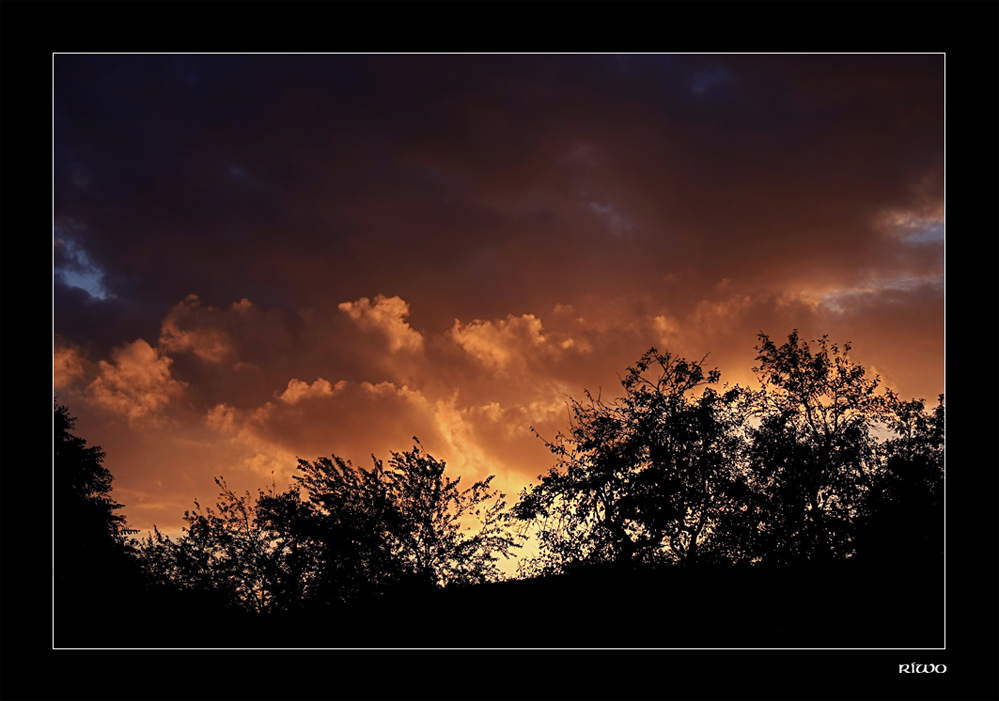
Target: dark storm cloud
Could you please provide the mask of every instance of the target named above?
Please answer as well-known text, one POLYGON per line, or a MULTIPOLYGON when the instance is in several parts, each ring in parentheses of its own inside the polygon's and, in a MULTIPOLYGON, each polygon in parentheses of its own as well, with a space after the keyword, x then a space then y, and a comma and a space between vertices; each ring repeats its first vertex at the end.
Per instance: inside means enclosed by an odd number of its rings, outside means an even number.
POLYGON ((73 157, 57 159, 56 210, 87 224, 86 250, 107 272, 111 290, 159 307, 194 293, 219 304, 243 297, 289 308, 379 293, 400 294, 426 315, 450 297, 464 314, 493 316, 502 305, 603 291, 636 274, 650 291, 659 291, 660 271, 712 265, 731 278, 806 274, 818 259, 846 274, 882 264, 870 249, 869 219, 882 209, 917 207, 920 196, 938 200, 941 126, 940 56, 852 57, 613 57, 61 56, 56 67, 56 142, 73 157), (75 167, 87 169, 91 184, 84 190, 71 184, 75 167))

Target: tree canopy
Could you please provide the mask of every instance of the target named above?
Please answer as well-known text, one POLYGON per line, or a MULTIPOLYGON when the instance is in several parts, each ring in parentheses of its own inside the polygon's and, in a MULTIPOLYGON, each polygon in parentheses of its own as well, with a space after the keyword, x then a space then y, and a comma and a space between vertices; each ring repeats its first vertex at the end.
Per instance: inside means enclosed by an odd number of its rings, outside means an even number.
POLYGON ((735 410, 741 394, 737 388, 720 393, 712 387, 721 379, 718 370, 704 371, 702 362, 692 362, 652 349, 631 368, 622 382, 627 396, 608 404, 588 393, 586 404, 570 399, 573 420, 569 435, 560 433, 547 445, 559 461, 537 485, 525 490, 513 513, 523 521, 538 521, 542 555, 526 565, 525 572, 546 573, 561 571, 580 562, 692 563, 710 555, 710 546, 726 510, 732 508, 734 473, 741 448, 739 433, 740 418, 735 410))
POLYGON ((585 403, 570 398, 571 430, 546 443, 558 462, 538 483, 524 490, 512 513, 537 530, 541 554, 523 565, 522 574, 548 574, 596 563, 765 563, 787 565, 872 557, 895 540, 911 543, 916 532, 924 555, 942 552, 943 397, 935 413, 925 413, 923 399, 904 403, 849 359, 850 343, 840 347, 823 337, 810 346, 794 330, 780 346, 761 333, 756 368, 758 388, 717 388, 720 372, 652 348, 622 379, 625 396, 608 403, 587 393, 585 403), (878 441, 877 431, 894 437, 878 441), (899 529, 916 529, 906 537, 899 529))
POLYGON ((76 422, 66 406, 56 405, 54 413, 54 482, 57 522, 66 526, 58 528, 61 542, 68 543, 73 538, 81 548, 124 548, 128 535, 135 532, 127 527, 125 516, 115 513, 124 507, 111 497, 113 477, 103 464, 106 455, 100 446, 87 446, 87 441, 70 433, 76 422))
POLYGON ((67 645, 114 640, 114 631, 107 626, 109 610, 120 601, 116 592, 138 588, 138 571, 128 539, 135 531, 128 527, 125 517, 117 511, 124 507, 112 498, 113 475, 103 466, 105 455, 100 446, 88 446, 86 440, 71 433, 76 420, 65 406, 54 405, 53 488, 54 601, 57 614, 56 642, 67 645))
POLYGON ((296 607, 337 604, 401 589, 465 586, 497 580, 501 576, 496 561, 520 545, 508 528, 505 497, 491 486, 492 476, 461 491, 460 480, 445 475, 445 464, 425 452, 418 441, 411 451, 392 453, 388 465, 375 458, 373 468, 366 471, 337 456, 299 463, 295 486, 282 493, 260 491, 257 497, 233 494, 221 477, 216 480, 221 492, 216 507, 185 512, 186 529, 177 543, 157 530, 140 544, 148 573, 183 588, 213 592, 224 605, 259 611, 288 610, 296 607))

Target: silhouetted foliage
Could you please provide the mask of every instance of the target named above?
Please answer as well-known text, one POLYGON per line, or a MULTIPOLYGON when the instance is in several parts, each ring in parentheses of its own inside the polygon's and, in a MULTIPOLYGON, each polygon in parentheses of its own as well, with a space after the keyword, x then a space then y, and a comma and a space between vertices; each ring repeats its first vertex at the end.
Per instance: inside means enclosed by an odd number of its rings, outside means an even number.
POLYGON ((735 409, 741 394, 737 388, 721 394, 708 386, 696 397, 693 390, 719 382, 719 371, 704 372, 703 366, 650 349, 628 373, 622 383, 628 395, 609 404, 587 393, 587 404, 570 399, 573 421, 569 436, 560 433, 548 446, 559 462, 537 485, 525 490, 513 513, 520 519, 540 523, 541 555, 523 566, 525 574, 545 574, 570 570, 578 565, 607 562, 690 563, 713 556, 711 544, 726 512, 738 507, 733 497, 740 491, 733 471, 743 447, 739 433, 741 418, 735 409), (651 366, 656 368, 651 379, 645 375, 651 366))
POLYGON ((533 576, 573 571, 577 566, 604 563, 682 564, 736 563, 785 565, 839 561, 859 556, 871 562, 890 550, 924 558, 942 553, 943 403, 932 415, 923 411, 923 401, 902 402, 849 358, 850 345, 837 346, 824 337, 810 346, 794 330, 780 346, 761 333, 755 372, 761 386, 755 391, 738 387, 718 392, 719 373, 652 348, 623 379, 626 396, 608 404, 586 392, 586 404, 570 398, 571 430, 546 443, 558 461, 540 483, 524 490, 512 513, 539 531, 540 555, 522 565, 521 574, 533 576), (897 437, 879 443, 874 431, 888 429, 897 437))
POLYGON ((54 482, 57 522, 65 523, 67 527, 59 529, 60 537, 57 542, 68 544, 75 541, 84 549, 91 547, 116 549, 120 550, 126 548, 128 535, 135 532, 127 527, 125 517, 114 512, 124 507, 111 498, 113 475, 102 465, 105 455, 100 446, 87 446, 87 441, 70 433, 76 420, 65 406, 56 405, 54 415, 54 482))
MULTIPOLYGON (((488 604, 515 610, 540 605, 549 624, 528 640, 518 631, 484 641, 497 646, 701 646, 932 647, 941 644, 942 616, 913 617, 905 612, 942 598, 944 404, 929 412, 923 400, 902 401, 849 359, 850 345, 802 341, 795 330, 781 346, 761 333, 755 369, 759 388, 719 388, 719 371, 651 348, 623 378, 624 396, 608 403, 586 392, 585 402, 570 399, 571 427, 547 444, 557 463, 509 509, 488 478, 463 489, 420 444, 364 470, 337 456, 300 462, 292 489, 236 495, 220 477, 217 505, 185 512, 183 535, 174 542, 157 529, 138 546, 147 580, 159 583, 160 626, 183 612, 213 620, 226 634, 223 645, 272 644, 275 638, 322 646, 449 646, 457 643, 450 628, 439 626, 441 610, 479 610, 488 604), (496 563, 520 545, 525 532, 536 532, 539 554, 520 565, 521 581, 504 581, 496 563), (896 607, 886 613, 869 591, 872 580, 891 591, 896 607), (662 606, 678 597, 695 597, 704 606, 662 606), (619 616, 620 602, 626 598, 642 618, 619 616), (802 616, 820 604, 826 617, 802 616), (850 617, 849 626, 825 619, 850 617)), ((99 488, 103 528, 120 547, 125 532, 104 487, 99 488)), ((92 483, 110 486, 98 469, 92 483)), ((103 456, 88 449, 90 467, 103 456)), ((185 640, 182 623, 174 635, 185 640)))
POLYGON ((504 496, 490 486, 492 476, 460 491, 459 481, 444 475, 445 464, 426 453, 418 443, 411 452, 393 453, 388 466, 375 458, 373 469, 365 471, 336 456, 311 462, 299 460, 298 486, 280 494, 261 491, 256 499, 234 494, 222 479, 215 480, 222 490, 216 507, 186 512, 184 535, 176 543, 156 530, 139 545, 147 572, 186 590, 211 591, 221 605, 261 612, 339 604, 396 590, 474 585, 500 579, 496 560, 519 545, 507 527, 504 496))
POLYGON ((267 609, 272 601, 281 572, 280 561, 283 553, 279 536, 259 515, 260 501, 274 493, 260 491, 256 501, 248 492, 241 496, 234 493, 222 478, 216 478, 216 483, 221 489, 215 509, 203 507, 195 500, 195 511, 184 511, 185 533, 176 543, 157 529, 139 543, 144 569, 151 581, 167 582, 177 589, 210 596, 215 605, 224 608, 237 607, 259 612, 267 609))
POLYGON ((389 589, 400 585, 437 587, 474 584, 499 579, 496 557, 506 556, 517 543, 506 527, 504 495, 490 487, 492 476, 461 492, 459 480, 444 475, 445 463, 430 456, 417 444, 412 451, 393 453, 388 465, 374 458, 373 470, 362 470, 338 457, 320 459, 313 463, 300 460, 298 482, 307 490, 310 508, 308 529, 325 562, 323 575, 342 598, 389 589))
POLYGON ((888 393, 888 425, 894 436, 879 445, 880 466, 873 477, 861 525, 858 550, 865 559, 882 562, 903 563, 939 561, 943 554, 944 502, 943 497, 944 445, 944 398, 941 394, 933 411, 926 411, 924 400, 901 401, 892 393, 888 393))
POLYGON ((849 343, 840 348, 823 337, 818 340, 815 352, 793 331, 784 345, 777 346, 764 334, 760 334, 758 366, 753 368, 762 386, 754 396, 754 412, 761 424, 750 432, 752 474, 766 504, 761 520, 764 537, 758 540, 756 555, 763 560, 789 563, 810 560, 841 559, 855 554, 855 522, 862 512, 876 462, 875 443, 870 431, 886 417, 886 397, 877 393, 879 378, 866 378, 864 368, 849 361, 849 343))
POLYGON ((56 405, 54 411, 53 499, 54 515, 54 581, 56 612, 56 639, 58 645, 76 645, 82 642, 106 641, 113 633, 105 624, 108 613, 122 589, 138 588, 138 569, 127 539, 134 531, 127 527, 125 517, 115 512, 123 507, 111 497, 113 476, 103 465, 105 454, 99 446, 87 446, 86 440, 70 433, 76 423, 66 406, 56 405))

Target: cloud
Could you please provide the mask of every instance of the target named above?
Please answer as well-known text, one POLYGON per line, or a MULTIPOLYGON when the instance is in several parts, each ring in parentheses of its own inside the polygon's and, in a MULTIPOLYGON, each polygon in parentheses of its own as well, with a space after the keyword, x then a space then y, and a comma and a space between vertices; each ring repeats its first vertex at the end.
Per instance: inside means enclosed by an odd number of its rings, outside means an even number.
POLYGON ((482 363, 498 370, 506 369, 516 360, 523 360, 523 353, 543 344, 545 340, 541 332, 542 324, 534 315, 528 314, 520 317, 509 316, 507 320, 502 320, 495 322, 477 320, 463 326, 456 318, 451 334, 453 340, 470 355, 482 363))
MULTIPOLYGON (((235 353, 227 333, 217 327, 222 322, 221 313, 212 307, 203 307, 197 296, 193 294, 174 306, 162 323, 159 345, 162 350, 170 352, 193 352, 197 357, 212 363, 220 363, 229 358, 235 353)), ((248 300, 244 299, 232 306, 236 312, 244 311, 251 305, 248 300)))
POLYGON ((671 317, 664 315, 658 315, 653 318, 652 325, 654 329, 658 332, 659 342, 666 347, 670 347, 682 336, 683 328, 677 320, 671 317))
POLYGON ((875 227, 888 235, 910 244, 939 243, 944 240, 944 221, 942 202, 939 207, 932 208, 927 211, 915 210, 887 210, 879 214, 874 221, 875 227))
POLYGON ((691 316, 684 325, 688 329, 693 329, 703 337, 717 337, 723 335, 727 330, 732 328, 737 320, 746 315, 754 303, 753 298, 748 295, 735 294, 719 301, 703 300, 696 305, 691 316))
POLYGON ((589 208, 598 214, 605 222, 611 233, 616 236, 620 236, 628 232, 633 228, 631 222, 614 206, 610 204, 605 204, 595 201, 589 201, 589 208))
MULTIPOLYGON (((474 419, 481 407, 466 407, 462 408, 458 406, 458 391, 448 398, 425 403, 424 410, 433 418, 438 433, 443 440, 443 448, 445 453, 451 456, 451 463, 459 473, 473 473, 475 479, 486 476, 490 471, 495 472, 495 460, 491 458, 483 448, 476 435, 474 419)), ((499 407, 494 404, 486 407, 488 414, 495 420, 499 407)))
POLYGON ((452 340, 468 354, 482 364, 494 370, 503 371, 514 369, 520 370, 544 357, 558 358, 563 352, 576 347, 576 340, 564 333, 544 334, 541 320, 532 314, 525 314, 518 317, 510 315, 504 320, 488 321, 476 320, 463 326, 457 318, 449 333, 452 340))
MULTIPOLYGON (((287 389, 279 395, 276 402, 269 401, 258 407, 241 412, 242 426, 261 438, 298 450, 308 444, 328 443, 332 435, 335 443, 347 438, 352 445, 359 438, 388 430, 397 423, 401 415, 412 415, 411 408, 425 403, 419 391, 385 381, 376 383, 340 381, 333 385, 320 378, 311 385, 295 380, 290 381, 287 389)), ((419 428, 415 423, 405 430, 410 435, 419 428)), ((372 448, 363 448, 361 454, 369 453, 372 448)), ((303 452, 313 452, 311 448, 303 452)))
POLYGON ((309 460, 334 454, 365 467, 369 466, 371 453, 385 460, 391 451, 402 451, 411 448, 416 434, 432 453, 440 457, 440 450, 445 444, 438 431, 434 404, 416 390, 386 382, 373 383, 340 381, 333 385, 321 378, 311 384, 295 380, 290 381, 288 387, 277 399, 254 408, 240 409, 222 401, 204 414, 204 424, 230 444, 230 463, 243 472, 267 476, 272 474, 287 481, 295 472, 298 457, 309 460))
POLYGON ((205 425, 228 442, 230 450, 227 469, 232 468, 255 477, 281 478, 282 482, 290 483, 297 462, 295 451, 284 443, 270 439, 259 430, 260 418, 268 415, 274 406, 269 403, 255 411, 242 411, 222 401, 207 411, 204 420, 205 425))
POLYGON ((54 349, 54 388, 59 389, 68 387, 84 377, 83 357, 80 349, 73 346, 56 345, 54 349))
POLYGON ((921 278, 909 276, 883 279, 872 279, 866 282, 852 287, 829 290, 818 298, 817 303, 830 312, 841 315, 858 308, 873 305, 879 307, 897 306, 898 302, 906 300, 912 292, 925 288, 940 292, 942 298, 942 275, 921 278))
POLYGON ((390 349, 393 353, 403 350, 411 352, 419 352, 423 350, 423 338, 421 334, 410 327, 405 319, 409 314, 409 304, 397 296, 389 298, 378 294, 373 303, 365 296, 354 302, 345 302, 338 305, 340 310, 345 313, 364 331, 376 330, 384 334, 388 340, 390 349))
POLYGON ((279 399, 284 402, 290 404, 294 404, 300 401, 304 398, 329 396, 333 394, 334 388, 328 381, 322 378, 319 378, 311 384, 295 379, 289 381, 287 389, 280 395, 279 399))
POLYGON ((210 409, 206 416, 206 424, 213 430, 223 433, 235 433, 237 430, 236 422, 237 412, 235 408, 223 402, 218 404, 210 409))
POLYGON ((172 361, 169 357, 160 355, 158 351, 143 340, 139 339, 132 343, 114 350, 112 354, 113 362, 100 361, 98 376, 88 387, 89 398, 93 403, 110 412, 126 418, 131 426, 147 423, 156 423, 163 408, 183 391, 185 384, 172 377, 170 368, 172 361))
POLYGON ((56 225, 57 236, 54 240, 54 276, 67 286, 81 289, 94 298, 105 299, 111 296, 106 288, 104 272, 92 261, 81 243, 73 237, 72 231, 63 226, 56 225))
POLYGON ((363 465, 371 454, 387 459, 389 452, 412 448, 414 435, 434 455, 449 462, 455 474, 469 474, 474 480, 499 473, 519 484, 511 475, 536 474, 544 464, 544 446, 529 431, 531 425, 549 426, 552 421, 564 417, 565 387, 545 380, 526 387, 526 392, 490 399, 489 387, 469 387, 467 392, 456 389, 442 393, 440 384, 421 390, 389 381, 373 382, 330 381, 320 378, 311 383, 292 378, 284 391, 275 394, 276 400, 242 410, 222 401, 206 411, 203 423, 230 442, 235 453, 232 462, 241 470, 263 475, 274 474, 291 477, 297 456, 308 459, 335 454, 363 465))
POLYGON ((803 305, 813 313, 827 319, 843 317, 863 309, 869 311, 872 307, 883 311, 897 307, 900 302, 919 298, 927 291, 942 298, 943 270, 938 273, 910 274, 871 273, 853 280, 833 281, 824 285, 817 285, 786 291, 780 295, 779 303, 784 306, 803 305))

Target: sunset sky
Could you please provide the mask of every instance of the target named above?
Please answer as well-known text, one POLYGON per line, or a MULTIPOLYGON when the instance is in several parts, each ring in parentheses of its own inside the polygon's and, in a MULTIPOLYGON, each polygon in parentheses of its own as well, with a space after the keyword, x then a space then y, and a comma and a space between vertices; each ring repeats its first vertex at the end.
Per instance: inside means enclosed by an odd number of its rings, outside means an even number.
POLYGON ((903 397, 934 400, 944 389, 944 56, 916 55, 55 55, 54 60, 54 396, 78 418, 75 433, 104 448, 118 499, 132 528, 179 533, 184 509, 215 503, 219 474, 237 491, 289 484, 298 460, 337 454, 362 466, 413 446, 413 436, 467 482, 492 474, 511 498, 554 463, 542 440, 568 428, 566 396, 621 396, 620 377, 650 346, 718 367, 724 382, 750 385, 760 331, 780 343, 795 328, 803 338, 852 343, 851 356, 903 397))

